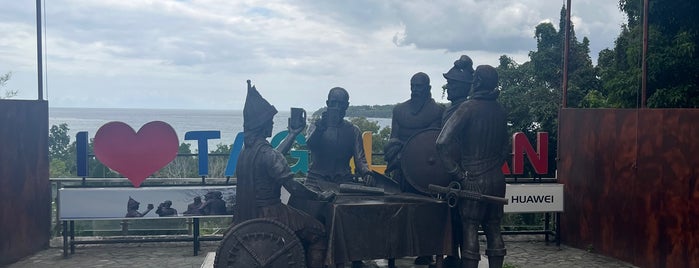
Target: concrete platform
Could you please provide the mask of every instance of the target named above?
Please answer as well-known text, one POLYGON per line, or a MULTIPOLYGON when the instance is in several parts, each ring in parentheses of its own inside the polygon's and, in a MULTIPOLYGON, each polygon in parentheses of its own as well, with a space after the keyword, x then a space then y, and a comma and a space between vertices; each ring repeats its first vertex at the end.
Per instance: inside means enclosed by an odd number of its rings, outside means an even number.
MULTIPOLYGON (((213 265, 213 254, 207 254, 216 251, 219 242, 202 242, 201 253, 197 256, 192 256, 191 243, 182 242, 164 243, 89 245, 79 245, 75 253, 66 259, 62 257, 61 239, 53 239, 50 248, 37 253, 7 267, 12 268, 30 268, 107 267, 121 268, 150 267, 167 267, 200 268, 210 261, 213 265)), ((505 258, 506 267, 517 267, 521 268, 538 267, 636 267, 627 263, 587 251, 565 246, 556 247, 554 243, 547 245, 543 242, 543 236, 534 235, 530 236, 505 236, 506 246, 508 254, 505 258)), ((397 267, 406 268, 425 268, 429 266, 417 266, 412 264, 414 258, 403 258, 396 261, 397 267)), ((365 263, 367 267, 387 268, 387 263, 384 259, 365 263)), ((487 259, 483 255, 479 267, 487 267, 487 259)))

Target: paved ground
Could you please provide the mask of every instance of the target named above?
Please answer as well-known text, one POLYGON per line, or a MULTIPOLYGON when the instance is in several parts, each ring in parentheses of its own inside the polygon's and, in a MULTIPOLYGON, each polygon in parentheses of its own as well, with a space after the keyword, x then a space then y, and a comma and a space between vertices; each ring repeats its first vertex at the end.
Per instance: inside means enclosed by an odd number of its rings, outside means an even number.
MULTIPOLYGON (((208 252, 214 252, 219 242, 202 242, 202 253, 198 256, 192 256, 192 250, 191 243, 154 243, 132 244, 88 245, 78 245, 75 254, 63 259, 60 237, 51 241, 51 247, 47 249, 8 266, 8 268, 41 267, 52 268, 75 267, 184 267, 200 268, 208 252)), ((547 245, 543 242, 543 236, 505 236, 508 253, 505 259, 506 267, 517 267, 521 268, 538 267, 635 267, 627 263, 607 257, 582 250, 565 246, 556 247, 554 243, 547 245)), ((428 267, 412 265, 413 258, 404 258, 396 261, 398 267, 407 268, 428 267)), ((386 267, 387 263, 383 260, 378 260, 367 263, 366 267, 386 267)), ((487 267, 487 260, 484 255, 479 267, 487 267)))

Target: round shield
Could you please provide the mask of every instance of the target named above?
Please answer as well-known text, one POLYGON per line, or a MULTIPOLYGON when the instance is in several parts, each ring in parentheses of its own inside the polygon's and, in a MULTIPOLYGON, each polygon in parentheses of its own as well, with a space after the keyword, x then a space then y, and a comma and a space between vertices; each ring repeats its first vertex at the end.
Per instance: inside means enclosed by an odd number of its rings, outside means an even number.
POLYGON ((404 179, 413 187, 417 190, 425 194, 430 194, 428 188, 429 184, 433 184, 441 186, 447 186, 451 180, 450 176, 446 171, 437 153, 436 146, 436 140, 440 133, 441 129, 428 129, 419 132, 410 137, 402 148, 400 164, 404 179))
POLYGON ((305 268, 305 254, 302 244, 293 231, 279 222, 269 219, 260 218, 246 221, 234 226, 224 237, 216 252, 214 267, 258 267, 273 268, 292 267, 305 268))

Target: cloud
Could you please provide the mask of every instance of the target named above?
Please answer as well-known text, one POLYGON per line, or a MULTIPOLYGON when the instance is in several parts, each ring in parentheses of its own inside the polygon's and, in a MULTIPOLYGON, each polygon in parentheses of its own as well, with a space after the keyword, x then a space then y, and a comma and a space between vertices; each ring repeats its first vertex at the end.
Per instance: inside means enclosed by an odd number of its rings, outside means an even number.
MULTIPOLYGON (((534 26, 543 21, 551 21, 557 27, 562 2, 530 0, 515 1, 445 0, 424 1, 374 0, 343 1, 223 0, 160 1, 134 0, 55 0, 46 2, 46 71, 51 106, 90 107, 109 107, 241 109, 245 91, 245 80, 252 79, 265 96, 281 110, 291 106, 315 109, 322 107, 329 88, 341 85, 349 90, 352 104, 375 104, 396 103, 408 98, 408 82, 411 75, 421 70, 432 77, 435 98, 440 96, 441 76, 461 54, 468 54, 478 64, 496 65, 499 55, 507 54, 520 62, 526 61, 528 52, 535 49, 534 26)), ((13 71, 14 75, 9 84, 25 95, 36 84, 35 9, 33 2, 9 1, 0 17, 0 72, 13 71)), ((574 4, 573 13, 578 39, 589 35, 594 59, 600 49, 612 46, 622 20, 614 2, 577 0, 574 4)))

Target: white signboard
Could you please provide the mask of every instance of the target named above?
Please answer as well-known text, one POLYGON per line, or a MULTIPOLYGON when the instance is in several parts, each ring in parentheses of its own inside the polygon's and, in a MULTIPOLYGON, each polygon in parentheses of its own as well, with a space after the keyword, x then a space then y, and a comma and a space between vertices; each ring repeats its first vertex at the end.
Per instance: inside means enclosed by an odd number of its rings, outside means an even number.
POLYGON ((563 212, 563 184, 555 184, 550 183, 546 184, 507 184, 505 198, 509 200, 509 204, 504 206, 504 212, 507 213, 544 212, 563 212))
MULTIPOLYGON (((84 219, 119 219, 129 217, 127 205, 131 199, 139 203, 138 213, 145 213, 144 218, 187 217, 191 213, 186 213, 196 197, 203 204, 210 200, 212 204, 218 202, 218 208, 225 202, 225 212, 218 209, 215 215, 230 214, 235 203, 236 191, 236 186, 194 186, 178 187, 142 187, 138 188, 128 187, 93 188, 59 188, 59 216, 60 220, 84 219), (159 207, 167 201, 172 203, 170 207, 176 210, 176 214, 161 217, 157 212, 159 207), (148 204, 152 204, 154 208, 148 212, 148 204)), ((192 208, 197 207, 193 204, 192 208)))

